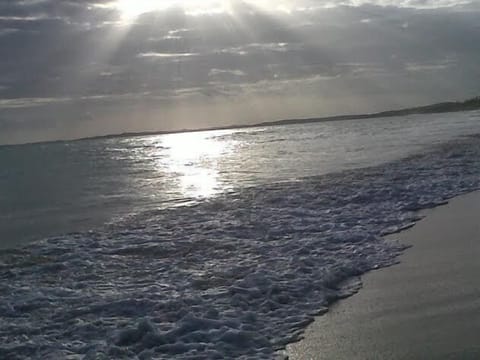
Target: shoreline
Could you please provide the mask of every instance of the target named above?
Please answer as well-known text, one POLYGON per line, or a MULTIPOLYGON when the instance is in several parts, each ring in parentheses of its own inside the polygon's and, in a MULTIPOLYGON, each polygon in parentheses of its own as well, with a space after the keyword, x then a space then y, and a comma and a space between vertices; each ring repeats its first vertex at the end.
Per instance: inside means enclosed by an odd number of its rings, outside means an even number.
MULTIPOLYGON (((2 259, 5 294, 0 305, 5 328, 0 332, 5 344, 20 344, 0 346, 0 352, 7 358, 39 356, 86 356, 92 354, 114 354, 116 358, 132 358, 158 352, 164 358, 197 356, 225 358, 246 357, 274 358, 287 344, 300 338, 306 327, 323 308, 347 294, 342 284, 347 280, 373 269, 394 264, 405 249, 404 245, 379 237, 383 234, 396 232, 421 219, 418 210, 437 206, 456 196, 480 189, 480 143, 477 135, 441 144, 429 151, 377 166, 354 169, 299 181, 251 187, 232 197, 221 197, 214 201, 200 203, 194 207, 146 212, 101 231, 48 239, 2 259), (81 341, 78 347, 66 349, 60 344, 81 341), (36 344, 36 348, 23 346, 26 339, 36 344), (49 331, 38 333, 31 330, 48 327, 49 331), (72 316, 79 320, 72 324, 72 316)), ((476 215, 479 209, 467 212, 476 215)))
POLYGON ((452 358, 475 359, 480 357, 480 346, 476 335, 480 330, 480 282, 476 275, 480 270, 478 259, 480 255, 480 226, 477 222, 477 215, 480 211, 480 190, 452 198, 448 204, 420 211, 424 218, 411 228, 385 237, 398 240, 403 244, 412 246, 401 255, 397 265, 369 272, 360 277, 363 285, 359 292, 350 297, 334 303, 326 314, 318 317, 306 330, 301 341, 288 345, 286 353, 291 360, 330 359, 395 359, 452 358))

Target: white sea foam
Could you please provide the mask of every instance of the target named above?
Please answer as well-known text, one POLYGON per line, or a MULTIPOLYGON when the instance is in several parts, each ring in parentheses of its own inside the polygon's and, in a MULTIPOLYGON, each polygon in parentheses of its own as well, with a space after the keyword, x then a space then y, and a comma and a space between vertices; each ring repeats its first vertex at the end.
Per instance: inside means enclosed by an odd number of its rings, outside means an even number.
POLYGON ((47 239, 22 249, 3 252, 0 257, 0 358, 11 359, 152 359, 274 358, 287 342, 297 340, 314 315, 324 312, 332 301, 350 294, 358 289, 357 276, 369 270, 393 264, 405 246, 385 239, 381 236, 406 228, 419 220, 418 210, 444 203, 448 198, 480 188, 480 137, 469 137, 437 147, 431 152, 380 166, 246 189, 193 205, 144 213, 99 231, 47 239))

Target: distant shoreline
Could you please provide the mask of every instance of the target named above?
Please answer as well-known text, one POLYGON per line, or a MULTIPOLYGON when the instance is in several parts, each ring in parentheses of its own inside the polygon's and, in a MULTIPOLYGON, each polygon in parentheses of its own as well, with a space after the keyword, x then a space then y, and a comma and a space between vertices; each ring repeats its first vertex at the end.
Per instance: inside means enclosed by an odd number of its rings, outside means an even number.
POLYGON ((243 125, 239 124, 223 126, 193 129, 185 129, 166 131, 122 132, 124 133, 111 134, 71 139, 32 142, 17 144, 10 144, 0 145, 0 147, 7 146, 16 146, 34 144, 52 143, 104 139, 161 135, 182 133, 237 129, 301 124, 349 120, 356 120, 402 116, 421 114, 428 114, 458 112, 480 110, 480 96, 463 101, 434 103, 430 105, 371 113, 363 114, 345 115, 341 115, 313 118, 288 119, 243 125))

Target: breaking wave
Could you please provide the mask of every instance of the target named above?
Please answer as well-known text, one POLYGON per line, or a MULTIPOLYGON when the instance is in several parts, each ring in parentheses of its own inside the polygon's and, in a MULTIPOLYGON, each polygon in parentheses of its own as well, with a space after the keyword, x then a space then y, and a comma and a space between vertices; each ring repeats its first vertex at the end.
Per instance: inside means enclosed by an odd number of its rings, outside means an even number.
POLYGON ((0 358, 11 359, 39 358, 46 359, 170 359, 273 358, 288 343, 297 339, 315 315, 325 312, 332 301, 350 295, 359 288, 358 276, 367 271, 394 264, 405 246, 382 237, 410 226, 420 219, 418 210, 438 205, 457 195, 480 188, 480 137, 471 136, 439 146, 429 152, 379 166, 244 189, 193 205, 146 212, 95 232, 81 233, 46 239, 23 248, 0 252, 0 358))

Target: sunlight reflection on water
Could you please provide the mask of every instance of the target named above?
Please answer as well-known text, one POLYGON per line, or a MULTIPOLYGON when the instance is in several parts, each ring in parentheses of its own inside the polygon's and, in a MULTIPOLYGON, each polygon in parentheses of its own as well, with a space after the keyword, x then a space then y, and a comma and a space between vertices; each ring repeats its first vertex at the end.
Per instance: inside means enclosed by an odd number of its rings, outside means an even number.
MULTIPOLYGON (((220 180, 219 171, 219 164, 222 159, 233 152, 235 147, 235 140, 224 141, 212 136, 212 132, 198 132, 196 133, 189 133, 173 134, 165 136, 159 139, 163 148, 162 155, 166 152, 167 156, 157 158, 159 162, 158 167, 176 179, 181 192, 185 197, 196 198, 206 198, 228 189, 228 185, 220 180)), ((235 131, 223 131, 224 136, 231 134, 235 131)), ((217 131, 215 135, 220 135, 217 131)))
POLYGON ((0 148, 0 163, 4 164, 0 179, 0 247, 64 233, 88 230, 106 223, 116 223, 125 217, 147 211, 185 205, 231 192, 241 192, 245 188, 306 178, 355 168, 373 166, 413 154, 427 151, 434 145, 462 135, 480 133, 480 111, 468 113, 421 115, 396 118, 344 121, 178 134, 123 137, 70 142, 61 142, 0 148))

